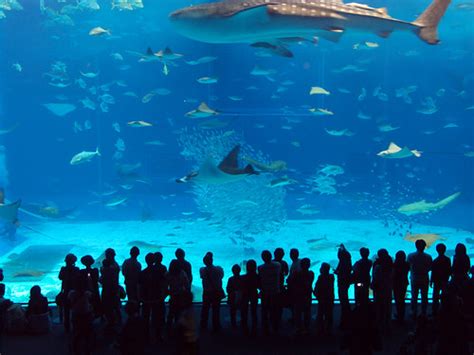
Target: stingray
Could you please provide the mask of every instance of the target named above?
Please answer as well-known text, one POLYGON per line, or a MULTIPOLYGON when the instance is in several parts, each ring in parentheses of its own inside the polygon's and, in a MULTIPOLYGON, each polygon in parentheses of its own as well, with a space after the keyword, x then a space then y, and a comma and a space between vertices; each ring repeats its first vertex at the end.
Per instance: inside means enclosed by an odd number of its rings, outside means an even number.
POLYGON ((49 103, 47 104, 43 104, 46 108, 54 114, 61 117, 66 115, 70 113, 76 109, 76 106, 72 104, 54 103, 49 103))
POLYGON ((385 8, 373 8, 365 4, 353 3, 346 4, 339 0, 225 0, 216 2, 201 4, 180 9, 170 14, 170 19, 177 31, 188 38, 208 43, 259 43, 266 42, 271 46, 275 41, 296 38, 312 38, 316 36, 337 42, 345 32, 364 32, 373 33, 383 38, 388 37, 393 31, 406 31, 414 33, 423 41, 429 44, 435 44, 439 42, 437 31, 437 27, 451 0, 434 0, 422 14, 413 22, 402 21, 390 16, 385 8))
POLYGON ((407 233, 404 239, 408 241, 415 242, 420 239, 425 241, 428 249, 431 245, 432 245, 439 240, 445 240, 447 239, 443 237, 438 234, 432 233, 417 234, 413 234, 407 233))
POLYGON ((417 150, 410 150, 410 149, 406 147, 402 148, 395 144, 396 143, 391 142, 389 145, 388 149, 380 152, 377 155, 383 158, 390 158, 397 159, 406 158, 414 156, 418 158, 421 157, 421 152, 417 150))
POLYGON ((187 182, 191 179, 197 183, 214 184, 221 184, 238 181, 243 179, 250 175, 257 175, 260 173, 255 170, 251 164, 246 165, 244 168, 239 168, 238 163, 238 157, 240 150, 240 145, 236 145, 220 163, 217 167, 214 161, 211 157, 207 158, 200 167, 198 171, 194 171, 183 177, 175 181, 181 183, 187 182))

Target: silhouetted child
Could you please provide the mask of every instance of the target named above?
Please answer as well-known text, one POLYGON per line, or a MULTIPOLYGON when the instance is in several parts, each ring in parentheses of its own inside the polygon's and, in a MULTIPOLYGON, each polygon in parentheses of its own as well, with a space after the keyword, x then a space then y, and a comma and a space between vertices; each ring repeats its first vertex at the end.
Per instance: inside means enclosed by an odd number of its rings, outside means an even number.
POLYGON ((312 286, 314 279, 314 273, 309 270, 311 262, 309 258, 303 258, 300 263, 301 270, 295 274, 293 278, 290 280, 293 291, 293 301, 294 317, 296 328, 296 334, 308 334, 310 325, 311 316, 312 286))
POLYGON ((4 332, 5 326, 6 314, 9 307, 14 304, 10 300, 5 298, 5 285, 6 284, 0 283, 0 335, 4 332))
POLYGON ((26 311, 26 316, 29 317, 33 315, 38 315, 46 313, 49 311, 48 302, 47 298, 42 295, 40 286, 36 285, 30 289, 30 297, 26 311))
POLYGON ((128 317, 126 322, 121 332, 120 339, 120 344, 121 354, 126 355, 141 355, 145 353, 145 345, 147 330, 145 320, 139 314, 139 307, 138 302, 128 302, 125 306, 125 311, 128 317))
POLYGON ((393 266, 393 293, 395 302, 396 310, 396 319, 399 323, 403 323, 405 318, 405 300, 407 291, 408 281, 408 274, 410 269, 410 265, 406 260, 406 253, 403 251, 398 251, 395 256, 395 260, 393 266))
POLYGON ((331 332, 333 320, 334 296, 334 275, 330 273, 330 265, 327 263, 322 263, 320 269, 320 274, 318 277, 314 290, 314 295, 318 302, 317 325, 318 331, 324 334, 328 334, 331 332))
POLYGON ((244 333, 248 333, 249 331, 248 318, 249 308, 250 306, 251 321, 251 334, 254 335, 256 334, 257 324, 257 312, 258 298, 259 276, 257 273, 257 265, 255 260, 252 259, 247 261, 246 266, 246 274, 242 276, 241 284, 242 286, 241 318, 241 322, 244 333))
POLYGON ((445 255, 446 249, 446 245, 441 243, 436 245, 436 249, 438 256, 433 260, 430 284, 433 289, 433 293, 432 308, 433 315, 436 315, 439 308, 440 296, 444 291, 448 284, 449 278, 451 274, 451 263, 450 258, 445 255))
POLYGON ((236 314, 238 309, 240 309, 240 305, 242 297, 242 278, 240 274, 242 268, 236 264, 232 266, 232 274, 234 275, 229 278, 227 284, 226 289, 228 297, 227 301, 229 306, 232 327, 237 327, 236 314))
POLYGON ((68 300, 71 307, 71 316, 73 329, 72 348, 74 354, 90 354, 92 351, 94 339, 93 324, 94 315, 92 303, 92 293, 87 290, 87 282, 84 278, 80 278, 77 282, 77 287, 68 294, 68 300))

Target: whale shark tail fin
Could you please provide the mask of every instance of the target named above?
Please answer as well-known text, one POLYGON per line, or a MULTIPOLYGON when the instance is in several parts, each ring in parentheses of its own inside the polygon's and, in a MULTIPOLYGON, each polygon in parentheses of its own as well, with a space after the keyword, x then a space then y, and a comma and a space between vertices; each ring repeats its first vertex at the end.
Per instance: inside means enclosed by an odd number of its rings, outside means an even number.
POLYGON ((440 42, 437 29, 440 21, 447 9, 451 1, 452 0, 434 0, 428 7, 414 22, 415 25, 419 27, 416 31, 418 36, 425 42, 432 45, 437 44, 440 42))

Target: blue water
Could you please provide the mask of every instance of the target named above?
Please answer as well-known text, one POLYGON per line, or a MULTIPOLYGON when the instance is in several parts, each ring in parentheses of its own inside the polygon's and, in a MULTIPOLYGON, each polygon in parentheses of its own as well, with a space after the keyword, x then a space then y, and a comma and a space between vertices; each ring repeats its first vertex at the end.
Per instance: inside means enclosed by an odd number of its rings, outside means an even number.
MULTIPOLYGON (((74 213, 58 222, 89 223, 113 221, 168 220, 218 219, 218 210, 203 210, 198 202, 203 196, 190 185, 178 185, 173 181, 197 167, 200 157, 183 157, 182 129, 187 128, 204 151, 203 137, 230 137, 243 144, 245 152, 253 152, 265 162, 284 160, 290 170, 266 175, 256 182, 262 195, 252 202, 261 206, 283 198, 284 204, 268 210, 251 223, 266 225, 273 219, 290 220, 310 219, 395 221, 405 224, 418 223, 474 232, 474 158, 463 155, 474 150, 474 110, 468 108, 474 104, 474 11, 458 9, 459 2, 452 3, 439 28, 441 45, 428 46, 411 33, 395 33, 386 40, 371 34, 346 34, 338 44, 328 42, 292 44, 293 58, 256 56, 258 49, 242 44, 207 44, 194 41, 178 35, 168 20, 168 13, 191 4, 184 0, 164 1, 144 1, 144 8, 131 11, 110 10, 110 0, 100 1, 100 11, 79 11, 69 16, 75 25, 49 24, 37 1, 20 0, 25 10, 6 12, 6 18, 0 20, 0 130, 19 125, 10 133, 0 136, 0 144, 5 147, 6 165, 0 167, 8 200, 22 199, 25 206, 34 203, 61 209, 75 208, 74 213), (308 181, 326 164, 342 166, 344 173, 335 177, 337 193, 325 196, 311 190, 308 181), (422 200, 434 202, 459 191, 460 197, 439 211, 408 217, 396 212, 401 205, 422 200), (129 51, 144 53, 150 46, 155 52, 168 46, 184 57, 167 66, 170 73, 165 76, 161 62, 141 63, 129 51), (214 118, 228 124, 218 129, 202 129, 198 124, 209 119, 190 119, 184 115, 203 102, 222 113, 214 118), (385 159, 376 156, 392 142, 424 152, 421 158, 385 159), (97 97, 86 90, 119 80, 127 86, 112 85, 109 92, 115 99, 108 112, 101 111, 97 97), (70 86, 60 89, 49 85, 50 79, 45 75, 58 60, 66 65, 70 86), (94 151, 97 146, 102 154, 88 163, 72 167, 69 163, 72 157, 83 150, 94 151), (77 109, 62 118, 53 114, 42 105, 62 102, 76 105, 77 109), (141 164, 134 179, 125 181, 116 174, 116 164, 141 164), (267 181, 285 175, 298 182, 276 190, 269 188, 267 181), (427 115, 416 112, 428 96, 436 100, 437 112, 427 115), (264 77, 249 75, 255 65, 275 71, 271 81, 264 77), (396 95, 396 89, 416 85, 409 104, 396 95), (89 30, 97 26, 111 29, 112 36, 89 37, 89 30), (155 88, 168 88, 170 95, 155 95, 148 104, 141 99, 155 88), (104 205, 114 196, 126 196, 127 202, 112 210, 104 205), (348 129, 356 134, 347 138, 328 135, 325 130, 348 129), (126 144, 122 159, 114 160, 115 144, 120 137, 126 144), (185 63, 206 56, 218 57, 215 62, 193 66, 185 63), (333 112, 333 116, 315 116, 307 110, 311 107, 325 108, 333 112), (306 203, 320 212, 315 215, 303 215, 296 210, 306 203), (367 41, 378 43, 378 48, 354 50, 353 45, 367 41), (218 84, 202 85, 195 80, 205 76, 219 77, 218 84), (130 128, 127 121, 142 120, 152 123, 152 127, 130 128), (324 87, 331 95, 308 95, 312 86, 324 87), (79 101, 87 97, 96 102, 96 110, 85 109, 79 101), (86 120, 92 124, 92 129, 74 132, 74 121, 83 127, 86 120), (400 128, 392 132, 380 132, 378 128, 382 123, 400 128), (80 72, 100 72, 92 79, 81 76, 80 72), (365 70, 336 72, 349 65, 365 70), (387 95, 386 101, 374 96, 374 89, 387 95), (161 140, 162 146, 144 145, 151 140, 161 140), (74 82, 83 79, 88 88, 82 89, 74 82), (117 191, 114 195, 100 196, 111 188, 117 191), (124 60, 113 59, 111 53, 120 53, 124 60), (359 112, 371 117, 365 121, 357 117, 359 112), (136 92, 137 98, 122 95, 128 91, 136 92), (120 123, 121 133, 112 128, 114 122, 120 123), (227 96, 240 96, 242 101, 232 101, 227 96), (21 73, 11 66, 15 63, 21 64, 21 73), (364 87, 367 97, 358 100, 364 87), (443 128, 448 124, 456 124, 455 128, 443 128), (283 85, 289 79, 293 85, 283 85)), ((18 230, 18 241, 2 244, 0 255, 7 256, 33 237, 38 245, 48 241, 46 236, 32 231, 49 223, 58 223, 57 219, 40 219, 20 214, 23 227, 18 230)), ((387 7, 393 17, 411 21, 428 5, 428 1, 390 1, 368 1, 369 6, 387 7)), ((228 228, 245 234, 249 199, 242 197, 242 205, 232 210, 237 221, 228 228)), ((222 207, 236 202, 231 196, 244 185, 224 187, 222 207)), ((45 0, 45 5, 58 10, 68 4, 45 0)), ((285 237, 276 234, 270 248, 278 246, 285 237)), ((68 231, 51 237, 67 242, 68 231)), ((88 253, 85 241, 78 253, 88 253)), ((229 248, 244 248, 229 243, 229 248)))

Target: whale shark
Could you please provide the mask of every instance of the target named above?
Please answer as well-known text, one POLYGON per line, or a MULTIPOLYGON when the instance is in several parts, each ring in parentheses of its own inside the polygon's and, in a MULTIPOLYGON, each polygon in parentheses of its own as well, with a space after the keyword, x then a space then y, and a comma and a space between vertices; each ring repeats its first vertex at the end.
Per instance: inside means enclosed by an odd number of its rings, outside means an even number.
POLYGON ((421 40, 429 44, 435 44, 439 43, 437 27, 451 0, 434 0, 415 21, 409 22, 393 18, 388 13, 386 8, 373 8, 365 4, 353 3, 344 3, 340 0, 225 0, 217 2, 201 4, 180 9, 170 14, 170 19, 178 32, 189 38, 208 43, 259 43, 261 47, 263 42, 272 43, 298 38, 305 39, 319 37, 337 42, 346 31, 354 31, 374 33, 384 38, 388 37, 393 31, 407 31, 415 33, 421 40))
POLYGON ((260 173, 255 170, 251 164, 246 165, 244 168, 239 168, 238 163, 238 157, 240 150, 240 145, 236 145, 221 162, 217 165, 211 157, 208 157, 201 165, 198 171, 195 171, 175 181, 179 183, 184 183, 192 180, 197 183, 214 184, 221 184, 238 181, 250 175, 257 175, 260 173))
POLYGON ((457 198, 460 194, 460 192, 457 192, 437 202, 427 202, 424 200, 404 205, 398 208, 397 212, 408 216, 435 211, 445 207, 446 205, 450 203, 457 198))

